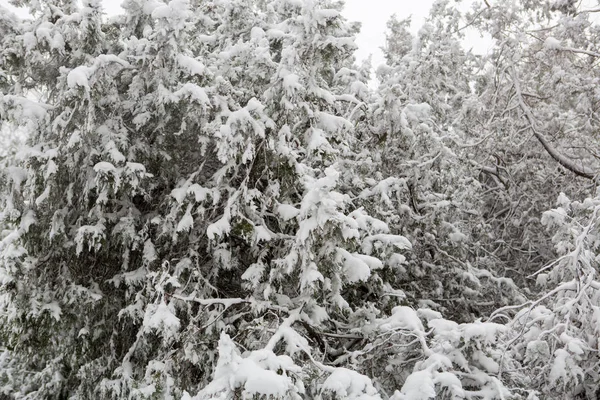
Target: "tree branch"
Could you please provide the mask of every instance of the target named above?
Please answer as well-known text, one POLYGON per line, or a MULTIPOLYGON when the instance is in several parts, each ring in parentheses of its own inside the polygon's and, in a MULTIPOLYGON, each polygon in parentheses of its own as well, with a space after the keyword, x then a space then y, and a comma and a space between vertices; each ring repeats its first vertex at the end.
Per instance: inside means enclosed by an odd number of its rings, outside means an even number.
POLYGON ((580 165, 576 165, 574 161, 562 154, 555 148, 549 142, 537 129, 534 117, 530 109, 523 100, 523 96, 516 72, 513 66, 510 73, 512 77, 518 101, 520 106, 524 113, 532 131, 537 139, 552 158, 568 170, 581 177, 593 180, 596 176, 596 172, 586 166, 580 165))

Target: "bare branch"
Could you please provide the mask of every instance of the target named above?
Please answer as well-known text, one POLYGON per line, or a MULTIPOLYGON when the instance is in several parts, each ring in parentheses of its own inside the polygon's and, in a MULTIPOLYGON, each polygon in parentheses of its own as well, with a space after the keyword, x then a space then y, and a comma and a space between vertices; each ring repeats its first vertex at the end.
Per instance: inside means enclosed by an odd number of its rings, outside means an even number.
POLYGON ((600 12, 600 8, 594 8, 590 9, 587 9, 579 11, 574 15, 577 15, 585 13, 595 13, 600 12))
POLYGON ((570 47, 566 47, 562 46, 555 49, 557 50, 568 51, 573 53, 577 53, 584 54, 595 57, 600 57, 600 53, 595 52, 586 50, 578 49, 570 47))

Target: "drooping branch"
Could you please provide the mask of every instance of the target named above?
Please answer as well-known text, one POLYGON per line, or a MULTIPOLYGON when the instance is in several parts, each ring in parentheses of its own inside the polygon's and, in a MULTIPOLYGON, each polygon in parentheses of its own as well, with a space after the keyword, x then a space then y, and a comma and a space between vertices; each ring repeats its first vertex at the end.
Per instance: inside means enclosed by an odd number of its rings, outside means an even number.
POLYGON ((535 118, 532 113, 531 110, 523 100, 523 95, 517 75, 514 66, 511 69, 511 74, 516 94, 520 107, 523 111, 525 116, 534 135, 551 157, 568 170, 579 176, 589 179, 595 179, 597 173, 592 169, 582 165, 578 165, 570 158, 562 154, 554 147, 552 145, 537 128, 535 118))

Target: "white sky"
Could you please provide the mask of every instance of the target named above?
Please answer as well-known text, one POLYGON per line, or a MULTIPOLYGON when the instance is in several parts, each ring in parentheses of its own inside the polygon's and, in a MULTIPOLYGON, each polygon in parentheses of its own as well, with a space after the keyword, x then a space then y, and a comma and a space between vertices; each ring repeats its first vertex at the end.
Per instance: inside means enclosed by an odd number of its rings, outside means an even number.
POLYGON ((384 62, 383 54, 380 49, 384 44, 385 40, 386 24, 390 17, 395 13, 399 19, 407 18, 412 15, 412 30, 416 33, 425 19, 434 0, 346 0, 346 6, 343 14, 351 21, 360 21, 362 25, 361 33, 357 38, 358 51, 356 55, 359 60, 365 59, 372 54, 374 67, 384 62))

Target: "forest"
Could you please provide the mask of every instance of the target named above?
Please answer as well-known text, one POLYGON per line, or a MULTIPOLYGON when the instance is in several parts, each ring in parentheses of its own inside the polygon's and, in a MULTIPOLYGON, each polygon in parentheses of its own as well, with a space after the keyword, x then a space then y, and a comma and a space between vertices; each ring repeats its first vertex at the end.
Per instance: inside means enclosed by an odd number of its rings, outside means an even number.
POLYGON ((28 8, 32 18, 23 19, 0 7, 0 400, 170 399, 175 400, 257 400, 600 399, 600 149, 600 6, 573 0, 476 0, 468 7, 458 1, 438 0, 416 35, 410 21, 393 17, 386 26, 385 64, 376 68, 355 58, 358 23, 344 19, 342 0, 124 0, 124 14, 106 18, 101 0, 12 0, 11 5, 28 8), (489 38, 490 50, 485 56, 469 50, 467 36, 475 34, 489 38))

